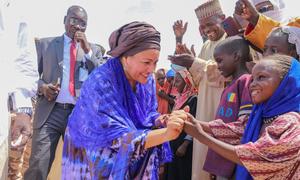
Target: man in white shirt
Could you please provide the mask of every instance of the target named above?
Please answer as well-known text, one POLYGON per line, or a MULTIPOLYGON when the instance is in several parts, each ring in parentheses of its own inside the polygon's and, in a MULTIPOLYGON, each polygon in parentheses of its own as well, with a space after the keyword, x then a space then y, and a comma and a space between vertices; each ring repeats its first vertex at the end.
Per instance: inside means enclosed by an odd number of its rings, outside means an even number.
POLYGON ((10 147, 18 149, 22 149, 32 135, 31 124, 32 107, 31 98, 36 94, 38 75, 36 65, 35 51, 33 38, 30 35, 27 24, 24 22, 18 21, 12 17, 9 1, 1 1, 0 6, 0 45, 1 51, 0 56, 0 60, 3 66, 0 72, 0 82, 3 83, 0 90, 0 145, 0 179, 7 179, 8 148, 10 147), (8 96, 10 100, 9 107, 13 115, 13 123, 11 129, 11 142, 9 139, 10 119, 8 109, 8 96))

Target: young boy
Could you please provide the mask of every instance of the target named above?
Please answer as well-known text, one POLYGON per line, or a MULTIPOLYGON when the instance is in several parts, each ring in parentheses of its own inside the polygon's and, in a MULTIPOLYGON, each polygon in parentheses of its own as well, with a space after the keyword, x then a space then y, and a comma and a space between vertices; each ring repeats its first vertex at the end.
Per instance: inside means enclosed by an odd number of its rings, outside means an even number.
MULTIPOLYGON (((210 131, 214 137, 225 141, 231 138, 231 134, 227 134, 224 128, 223 123, 229 123, 234 122, 238 120, 240 116, 246 115, 246 116, 250 114, 252 107, 252 103, 248 87, 250 83, 251 76, 248 72, 246 65, 246 62, 251 61, 248 43, 242 38, 238 36, 234 36, 224 40, 219 44, 216 47, 214 51, 214 58, 217 63, 218 68, 221 73, 225 78, 232 77, 232 81, 228 83, 222 93, 220 101, 215 117, 216 121, 209 123, 208 122, 209 126, 213 126, 215 130, 214 132, 210 131), (220 120, 222 123, 220 126, 220 120)), ((204 170, 216 175, 229 179, 232 177, 235 168, 235 164, 219 155, 213 151, 209 149, 204 166, 204 170)), ((238 123, 245 123, 244 121, 242 122, 235 122, 238 123)))

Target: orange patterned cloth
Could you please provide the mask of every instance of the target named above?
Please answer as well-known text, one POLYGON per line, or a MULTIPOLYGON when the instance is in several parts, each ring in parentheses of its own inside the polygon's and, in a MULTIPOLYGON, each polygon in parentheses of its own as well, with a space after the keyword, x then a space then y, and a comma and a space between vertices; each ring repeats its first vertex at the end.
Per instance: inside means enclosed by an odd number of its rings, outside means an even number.
MULTIPOLYGON (((165 114, 169 113, 168 109, 169 104, 167 100, 157 95, 158 110, 159 113, 161 114, 165 114)), ((166 80, 166 82, 165 82, 163 87, 161 86, 156 82, 156 91, 157 93, 155 94, 158 94, 159 91, 163 91, 163 92, 167 93, 168 89, 169 89, 169 85, 166 80)))

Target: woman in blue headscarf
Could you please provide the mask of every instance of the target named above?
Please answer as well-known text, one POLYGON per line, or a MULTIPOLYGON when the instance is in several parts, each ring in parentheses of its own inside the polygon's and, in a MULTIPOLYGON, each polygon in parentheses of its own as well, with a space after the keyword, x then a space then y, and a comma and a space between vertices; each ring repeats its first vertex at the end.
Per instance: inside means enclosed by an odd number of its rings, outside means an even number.
POLYGON ((158 179, 158 175, 159 165, 171 159, 169 144, 165 142, 175 139, 180 133, 183 127, 184 121, 188 116, 182 111, 178 111, 166 116, 160 117, 156 110, 157 106, 155 88, 155 82, 152 74, 155 69, 157 63, 160 50, 160 33, 152 26, 146 23, 140 22, 133 22, 123 26, 111 34, 109 41, 111 50, 108 53, 114 58, 109 59, 106 64, 93 71, 82 87, 81 94, 73 111, 70 116, 64 139, 63 160, 63 165, 62 179, 111 179, 115 180, 134 179, 158 179), (156 129, 164 123, 168 127, 156 129))
POLYGON ((255 65, 252 71, 253 79, 250 85, 250 91, 252 100, 255 105, 249 118, 243 137, 240 137, 241 141, 241 145, 234 145, 228 144, 217 139, 205 132, 199 122, 194 119, 190 116, 191 121, 185 123, 185 131, 216 152, 239 165, 236 171, 236 179, 240 180, 257 179, 299 179, 300 175, 300 116, 300 63, 295 59, 291 57, 283 55, 273 55, 265 58, 255 65))

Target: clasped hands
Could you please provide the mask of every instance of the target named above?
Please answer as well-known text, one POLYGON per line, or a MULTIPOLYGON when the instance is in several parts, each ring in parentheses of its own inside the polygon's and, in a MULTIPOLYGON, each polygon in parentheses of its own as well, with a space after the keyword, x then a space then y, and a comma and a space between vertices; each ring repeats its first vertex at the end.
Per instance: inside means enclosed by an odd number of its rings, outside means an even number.
POLYGON ((163 115, 159 117, 156 121, 156 124, 160 124, 162 126, 166 127, 166 136, 169 140, 173 140, 177 138, 183 130, 188 134, 198 139, 201 135, 201 134, 205 133, 201 126, 201 125, 192 115, 188 113, 189 111, 189 107, 187 106, 182 110, 178 110, 174 111, 170 114, 163 115))

